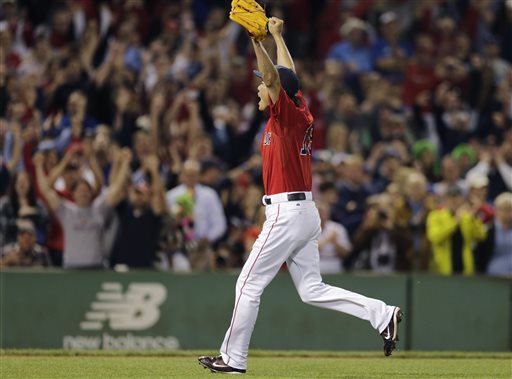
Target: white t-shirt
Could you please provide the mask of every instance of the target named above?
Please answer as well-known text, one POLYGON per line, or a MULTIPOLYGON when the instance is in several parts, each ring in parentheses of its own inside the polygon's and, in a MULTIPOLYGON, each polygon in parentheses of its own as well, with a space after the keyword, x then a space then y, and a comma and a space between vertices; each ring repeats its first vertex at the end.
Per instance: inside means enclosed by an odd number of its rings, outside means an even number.
POLYGON ((62 200, 56 214, 63 227, 64 237, 63 267, 68 268, 93 267, 99 267, 103 265, 104 261, 104 253, 102 247, 102 235, 107 213, 110 209, 106 203, 106 191, 105 191, 95 199, 90 207, 84 208, 79 207, 75 204, 66 200, 62 200))
MULTIPOLYGON (((321 273, 323 274, 338 273, 343 271, 342 260, 340 256, 336 253, 336 249, 334 243, 326 243, 319 252, 320 254, 320 260, 319 264, 321 273)), ((328 220, 323 226, 319 241, 326 239, 333 233, 335 233, 337 243, 349 251, 352 248, 347 231, 343 225, 330 220, 328 220)))

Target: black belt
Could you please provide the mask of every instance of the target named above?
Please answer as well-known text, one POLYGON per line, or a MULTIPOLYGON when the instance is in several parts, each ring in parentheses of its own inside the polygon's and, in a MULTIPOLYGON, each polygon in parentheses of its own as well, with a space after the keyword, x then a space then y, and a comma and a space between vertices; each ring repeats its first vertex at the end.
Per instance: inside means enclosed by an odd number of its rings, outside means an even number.
MULTIPOLYGON (((306 194, 303 192, 296 192, 298 193, 293 193, 287 194, 287 197, 288 201, 297 201, 306 200, 306 194)), ((265 203, 268 205, 272 204, 270 196, 265 198, 265 203)))

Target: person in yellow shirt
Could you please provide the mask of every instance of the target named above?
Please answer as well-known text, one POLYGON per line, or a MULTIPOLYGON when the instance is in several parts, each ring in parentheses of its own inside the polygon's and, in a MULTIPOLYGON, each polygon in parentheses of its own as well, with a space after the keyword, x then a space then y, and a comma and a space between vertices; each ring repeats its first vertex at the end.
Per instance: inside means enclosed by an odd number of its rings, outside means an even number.
POLYGON ((460 273, 467 275, 475 273, 474 245, 476 242, 485 239, 487 233, 484 225, 470 205, 466 202, 461 191, 458 187, 450 187, 443 196, 443 205, 441 208, 431 211, 427 218, 427 237, 431 244, 432 254, 431 267, 431 271, 445 275, 460 273))

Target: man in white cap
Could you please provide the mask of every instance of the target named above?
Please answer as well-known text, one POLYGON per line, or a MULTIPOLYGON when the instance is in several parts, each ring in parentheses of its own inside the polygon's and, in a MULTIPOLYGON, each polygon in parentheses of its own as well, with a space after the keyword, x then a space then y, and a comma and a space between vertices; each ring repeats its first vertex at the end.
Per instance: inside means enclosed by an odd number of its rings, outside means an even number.
POLYGON ((21 267, 45 267, 50 265, 49 257, 46 249, 36 243, 36 231, 33 223, 29 220, 22 219, 17 222, 17 239, 15 243, 5 246, 3 254, 0 257, 0 267, 14 266, 21 267))
POLYGON ((487 202, 488 195, 489 181, 488 176, 481 174, 475 173, 468 176, 466 180, 468 187, 468 199, 476 211, 476 214, 483 223, 487 225, 493 220, 495 213, 493 206, 487 202))
POLYGON ((379 19, 380 23, 380 37, 376 42, 372 49, 373 63, 376 69, 381 72, 385 79, 393 83, 399 84, 403 78, 403 74, 406 63, 412 52, 411 48, 406 42, 399 40, 400 24, 397 13, 390 11, 382 14, 379 19))
POLYGON ((357 18, 349 18, 340 29, 340 33, 343 37, 343 41, 336 44, 331 48, 328 54, 328 59, 334 59, 343 63, 348 72, 356 74, 368 72, 372 70, 373 68, 370 49, 367 45, 367 32, 368 28, 365 22, 357 18))

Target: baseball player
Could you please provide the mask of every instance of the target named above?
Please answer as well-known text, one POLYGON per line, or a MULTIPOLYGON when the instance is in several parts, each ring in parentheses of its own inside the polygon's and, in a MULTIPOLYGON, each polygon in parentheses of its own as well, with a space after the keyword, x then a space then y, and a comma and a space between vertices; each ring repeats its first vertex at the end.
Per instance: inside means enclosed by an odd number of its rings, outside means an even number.
POLYGON ((261 42, 252 40, 259 71, 254 72, 262 81, 258 88, 260 112, 270 107, 270 116, 260 143, 263 166, 263 178, 265 194, 262 201, 266 208, 266 221, 238 278, 236 286, 236 295, 232 317, 218 356, 203 356, 198 358, 200 364, 214 372, 233 374, 246 372, 248 348, 259 308, 260 298, 266 286, 271 282, 285 261, 294 284, 303 302, 349 314, 368 321, 381 335, 384 340, 384 352, 386 356, 391 354, 398 340, 398 324, 402 319, 400 307, 388 306, 384 302, 323 283, 319 270, 318 240, 320 235, 320 218, 311 193, 312 182, 311 161, 313 130, 313 118, 303 98, 293 62, 282 36, 283 21, 272 16, 268 23, 268 29, 277 46, 277 67, 273 64, 261 42))

